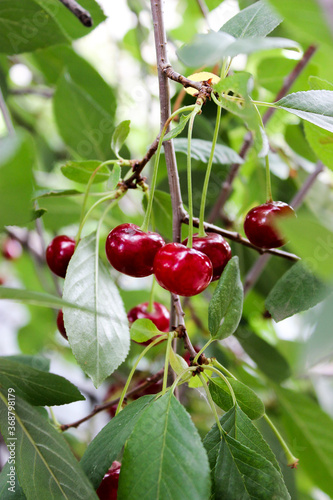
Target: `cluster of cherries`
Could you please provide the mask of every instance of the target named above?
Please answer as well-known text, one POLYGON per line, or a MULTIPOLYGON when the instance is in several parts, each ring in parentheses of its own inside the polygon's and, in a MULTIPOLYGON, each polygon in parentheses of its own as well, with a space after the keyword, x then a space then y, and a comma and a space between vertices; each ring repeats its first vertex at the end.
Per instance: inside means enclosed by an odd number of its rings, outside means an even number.
MULTIPOLYGON (((183 296, 192 296, 200 293, 213 281, 218 280, 231 256, 231 248, 221 235, 214 233, 209 233, 204 237, 194 234, 192 248, 187 248, 187 238, 181 243, 166 243, 158 233, 142 231, 137 225, 126 223, 117 226, 107 236, 105 248, 107 257, 111 265, 121 273, 134 277, 144 277, 154 274, 159 285, 170 292, 183 296)), ((285 203, 271 201, 250 210, 245 219, 244 226, 245 233, 251 243, 261 248, 275 248, 285 244, 275 225, 276 219, 287 216, 295 216, 293 209, 285 203)), ((46 251, 46 258, 49 268, 59 277, 65 277, 68 264, 75 250, 75 240, 63 235, 53 238, 46 251)), ((153 311, 149 310, 148 303, 140 304, 129 311, 128 318, 131 323, 140 318, 149 318, 161 332, 169 331, 169 311, 161 304, 154 302, 153 311)), ((58 312, 57 321, 58 329, 63 336, 67 338, 63 320, 62 310, 58 312)))

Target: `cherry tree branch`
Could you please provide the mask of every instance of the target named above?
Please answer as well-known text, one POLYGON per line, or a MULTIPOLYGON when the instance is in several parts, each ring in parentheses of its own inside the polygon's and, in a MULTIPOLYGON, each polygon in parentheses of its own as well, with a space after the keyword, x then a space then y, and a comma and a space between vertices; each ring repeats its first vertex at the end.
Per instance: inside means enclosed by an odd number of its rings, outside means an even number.
POLYGON ((53 97, 54 93, 54 89, 47 88, 31 87, 23 87, 25 88, 21 88, 9 89, 9 93, 12 95, 37 95, 42 97, 49 98, 53 97))
POLYGON ((66 8, 70 10, 75 17, 86 27, 90 27, 93 25, 93 21, 91 16, 90 13, 74 0, 60 0, 60 1, 66 8))
MULTIPOLYGON (((208 217, 209 222, 215 221, 222 210, 231 192, 233 183, 239 171, 241 164, 235 163, 231 165, 230 171, 226 179, 222 185, 222 189, 218 198, 208 217)), ((289 90, 304 68, 309 62, 311 58, 317 49, 317 47, 311 45, 304 53, 302 58, 296 65, 289 75, 286 78, 280 90, 273 101, 275 102, 279 100, 286 95, 289 90)), ((244 159, 252 144, 252 134, 248 133, 245 137, 243 144, 239 153, 239 156, 244 159)), ((277 108, 269 108, 263 116, 263 122, 265 126, 275 112, 277 108)))
MULTIPOLYGON (((320 173, 323 171, 324 167, 323 163, 319 161, 314 172, 309 175, 304 183, 292 200, 289 204, 296 210, 302 204, 309 190, 310 190, 320 173)), ((256 283, 271 257, 268 253, 261 256, 255 263, 248 273, 245 279, 244 284, 244 295, 246 295, 256 283)))

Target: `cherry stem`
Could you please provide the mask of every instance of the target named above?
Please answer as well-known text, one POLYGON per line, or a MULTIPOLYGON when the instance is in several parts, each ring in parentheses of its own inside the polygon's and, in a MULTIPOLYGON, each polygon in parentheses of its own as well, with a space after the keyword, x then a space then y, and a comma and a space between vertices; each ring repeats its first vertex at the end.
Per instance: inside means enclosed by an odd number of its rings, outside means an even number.
POLYGON ((174 393, 175 389, 181 380, 187 372, 191 372, 197 370, 197 367, 195 366, 192 366, 185 368, 176 378, 172 385, 170 390, 174 393))
POLYGON ((299 459, 294 456, 283 438, 271 420, 266 413, 262 416, 266 421, 276 436, 282 447, 286 456, 287 460, 287 465, 296 467, 297 463, 298 463, 299 459))
POLYGON ((237 378, 226 368, 221 364, 214 358, 212 360, 213 365, 220 369, 222 371, 229 377, 235 379, 233 380, 237 380, 237 378))
POLYGON ((154 292, 156 281, 154 275, 153 276, 152 284, 151 288, 148 305, 147 308, 147 312, 152 312, 154 309, 154 292))
POLYGON ((163 139, 171 122, 175 116, 185 111, 191 111, 195 108, 195 104, 190 106, 185 106, 175 111, 167 120, 162 128, 155 157, 152 180, 148 196, 148 203, 143 223, 141 227, 141 231, 147 232, 151 215, 153 203, 154 194, 156 186, 158 170, 159 163, 163 139))
POLYGON ((193 127, 194 122, 196 115, 200 112, 202 104, 197 103, 191 115, 188 127, 188 137, 187 160, 187 176, 188 198, 188 205, 189 225, 189 229, 187 247, 192 249, 193 239, 193 205, 192 182, 191 159, 191 146, 193 127))
POLYGON ((205 379, 201 373, 199 373, 199 377, 202 383, 204 390, 205 390, 208 401, 211 408, 216 421, 216 423, 222 435, 226 433, 225 432, 222 427, 218 416, 214 402, 211 395, 205 379))
POLYGON ((167 387, 168 372, 169 368, 169 363, 170 353, 172 345, 172 341, 174 337, 173 333, 169 333, 167 342, 167 346, 166 350, 165 359, 164 374, 163 378, 162 395, 164 395, 166 391, 167 387))
MULTIPOLYGON (((268 151, 266 157, 265 155, 266 175, 266 201, 271 203, 272 199, 271 178, 270 175, 269 156, 268 151)), ((262 128, 264 131, 264 124, 260 113, 255 103, 254 107, 257 113, 262 128)), ((252 103, 254 103, 255 102, 253 100, 252 103)))
MULTIPOLYGON (((216 145, 219 131, 222 108, 218 106, 217 111, 214 134, 212 144, 212 146, 208 163, 203 187, 201 202, 200 208, 199 223, 199 230, 198 234, 200 238, 206 236, 204 228, 205 208, 208 189, 209 183, 213 162, 216 145)), ((223 67, 222 69, 223 73, 224 71, 223 67)))
POLYGON ((233 401, 233 405, 234 407, 237 403, 237 400, 235 394, 231 385, 229 381, 226 376, 221 373, 218 369, 212 366, 206 365, 202 368, 204 368, 204 370, 210 370, 217 374, 226 384, 227 385, 231 396, 233 401))
POLYGON ((134 374, 138 365, 141 360, 150 349, 162 340, 167 339, 168 335, 166 334, 161 336, 160 336, 149 344, 142 352, 137 359, 131 370, 126 382, 126 383, 121 394, 115 415, 117 415, 120 411, 122 407, 124 399, 131 381, 134 374))
POLYGON ((217 339, 209 339, 208 341, 196 355, 193 361, 193 363, 196 363, 198 360, 200 356, 213 341, 217 339))

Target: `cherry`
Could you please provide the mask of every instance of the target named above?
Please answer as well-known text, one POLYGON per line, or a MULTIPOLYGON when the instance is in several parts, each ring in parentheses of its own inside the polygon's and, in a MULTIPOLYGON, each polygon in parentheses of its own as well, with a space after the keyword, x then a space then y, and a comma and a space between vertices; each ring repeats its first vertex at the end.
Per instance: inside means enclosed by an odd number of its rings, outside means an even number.
MULTIPOLYGON (((206 237, 200 237, 196 234, 193 235, 193 242, 192 247, 196 250, 201 252, 208 256, 213 266, 213 274, 212 281, 218 280, 222 273, 227 263, 232 257, 230 245, 220 234, 208 232, 206 237)), ((184 245, 187 245, 187 237, 183 242, 184 245)))
POLYGON ((159 234, 152 232, 145 233, 139 227, 134 224, 128 223, 124 223, 114 228, 109 234, 106 240, 106 255, 111 265, 117 270, 127 275, 135 277, 144 277, 153 274, 153 264, 156 253, 165 243, 163 239, 159 234))
POLYGON ((113 461, 111 468, 108 471, 103 478, 101 483, 96 492, 100 500, 117 500, 117 494, 119 478, 121 463, 117 461, 113 461))
POLYGON ((277 218, 290 216, 297 217, 292 207, 285 203, 280 201, 272 201, 256 207, 250 210, 246 216, 244 224, 244 229, 247 237, 251 243, 261 248, 274 248, 279 247, 285 244, 285 242, 281 235, 274 225, 277 218))
POLYGON ((154 262, 154 273, 157 281, 162 287, 171 292, 183 296, 192 296, 200 293, 208 286, 212 279, 213 268, 210 259, 204 254, 194 249, 191 249, 179 243, 168 243, 157 252, 154 262))
POLYGON ((21 256, 22 252, 22 245, 16 240, 12 238, 8 238, 4 241, 3 245, 2 252, 4 258, 8 260, 15 260, 19 258, 21 256))
POLYGON ((63 337, 67 340, 68 340, 68 337, 65 329, 63 315, 63 311, 61 310, 59 310, 57 317, 57 326, 59 331, 63 337))
MULTIPOLYGON (((148 306, 148 302, 140 304, 130 310, 127 315, 129 322, 133 323, 135 320, 145 318, 150 319, 159 330, 163 332, 168 332, 169 328, 170 314, 167 308, 163 305, 154 301, 153 305, 154 305, 153 311, 147 311, 148 306)), ((147 341, 139 344, 148 346, 152 341, 159 337, 159 334, 147 341)))
POLYGON ((64 235, 59 235, 53 239, 46 249, 46 260, 49 267, 53 273, 60 277, 65 278, 66 273, 69 262, 74 252, 75 248, 75 240, 71 238, 64 235))

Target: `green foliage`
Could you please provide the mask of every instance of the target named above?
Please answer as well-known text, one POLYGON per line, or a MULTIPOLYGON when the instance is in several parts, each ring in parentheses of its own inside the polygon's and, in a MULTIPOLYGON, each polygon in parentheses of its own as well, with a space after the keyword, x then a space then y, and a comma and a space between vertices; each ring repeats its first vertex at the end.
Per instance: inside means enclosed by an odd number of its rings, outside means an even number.
POLYGON ((161 335, 162 334, 151 320, 143 318, 136 320, 131 326, 130 332, 131 340, 140 343, 145 342, 157 335, 161 335))
POLYGON ((257 1, 257 2, 242 10, 223 25, 219 30, 229 34, 237 38, 241 38, 264 37, 276 28, 281 23, 282 18, 275 13, 267 4, 262 1, 257 1))
MULTIPOLYGON (((244 161, 234 150, 227 146, 221 144, 217 144, 214 153, 213 159, 213 163, 224 165, 226 164, 237 163, 241 164, 244 161)), ((192 139, 191 144, 191 158, 204 162, 208 162, 210 154, 211 148, 211 142, 200 139, 192 139)), ((179 138, 174 140, 174 145, 176 153, 177 152, 183 153, 187 155, 187 139, 183 138, 179 138)))
POLYGON ((130 120, 125 120, 118 125, 114 131, 111 141, 111 147, 112 149, 115 153, 118 158, 119 156, 119 152, 123 145, 130 131, 130 120))
MULTIPOLYGON (((64 176, 73 181, 84 184, 87 184, 92 174, 101 163, 98 161, 92 160, 90 161, 86 161, 76 162, 72 161, 65 163, 67 164, 60 168, 64 176)), ((96 183, 104 182, 109 179, 110 173, 108 167, 105 165, 99 169, 94 177, 93 182, 96 183)))

